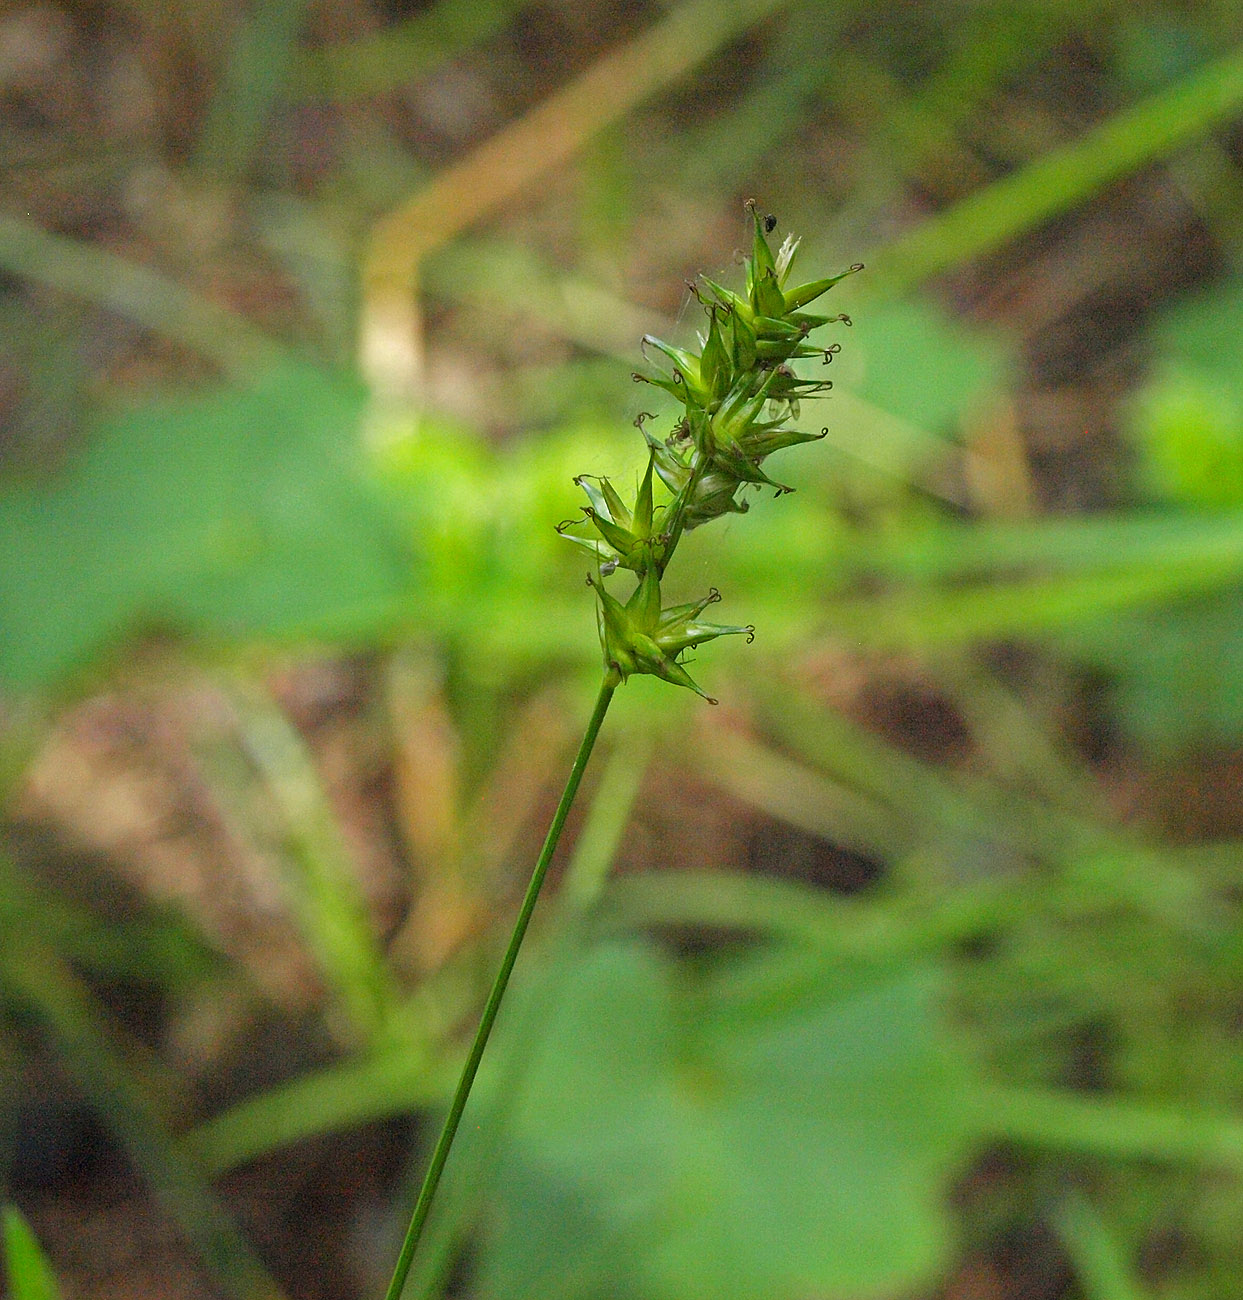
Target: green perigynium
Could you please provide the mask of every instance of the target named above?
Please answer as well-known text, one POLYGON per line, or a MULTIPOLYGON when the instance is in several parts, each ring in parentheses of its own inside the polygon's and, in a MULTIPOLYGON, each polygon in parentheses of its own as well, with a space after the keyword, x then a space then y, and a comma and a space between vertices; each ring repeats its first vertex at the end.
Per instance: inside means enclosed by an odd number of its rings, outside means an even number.
POLYGON ((806 341, 813 330, 833 322, 851 323, 846 315, 814 315, 801 310, 862 266, 857 264, 838 275, 791 286, 788 281, 798 242, 787 237, 775 255, 766 239, 776 222, 748 203, 755 231, 752 252, 746 260, 745 292, 739 295, 703 277, 707 295, 695 290, 709 318, 697 353, 647 336, 642 346, 663 358, 633 377, 671 393, 684 408, 671 435, 662 441, 648 430, 646 413, 635 420, 648 446, 648 463, 631 507, 608 478, 577 477, 588 499, 583 518, 558 525, 558 532, 594 554, 598 571, 588 580, 595 590, 607 681, 614 685, 637 673, 651 674, 704 695, 678 660, 684 651, 723 634, 754 634, 754 628, 700 622, 701 611, 720 597, 716 591, 690 605, 664 607, 660 585, 682 533, 730 513, 746 512, 749 503, 738 494, 748 485, 773 487, 778 495, 793 490, 769 477, 761 465, 772 452, 824 436, 796 430, 800 399, 826 393, 832 381, 799 377, 790 363, 804 357, 820 357, 826 365, 841 346, 819 347, 806 341), (610 592, 604 580, 621 568, 635 576, 635 587, 624 603, 610 592), (654 483, 658 478, 670 497, 657 505, 654 483))

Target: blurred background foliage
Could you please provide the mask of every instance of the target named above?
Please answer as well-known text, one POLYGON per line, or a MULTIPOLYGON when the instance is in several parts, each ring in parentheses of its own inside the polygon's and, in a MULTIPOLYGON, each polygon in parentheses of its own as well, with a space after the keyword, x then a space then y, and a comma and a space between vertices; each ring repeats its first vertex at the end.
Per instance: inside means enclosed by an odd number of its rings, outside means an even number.
POLYGON ((687 538, 676 583, 724 592, 723 619, 757 624, 756 644, 714 646, 694 671, 722 708, 639 678, 618 699, 410 1288, 422 1296, 744 1300, 887 1297, 1209 1300, 1243 1293, 1243 922, 1243 350, 1243 14, 1233 3, 782 0, 323 0, 35 1, 0 9, 0 1163, 11 1296, 354 1298, 382 1292, 427 1148, 598 679, 599 652, 582 562, 552 529, 578 509, 574 474, 639 472, 635 416, 655 399, 629 381, 644 331, 687 343, 698 315, 684 282, 701 271, 732 284, 750 195, 797 235, 809 275, 868 265, 838 288, 834 393, 802 414, 828 436, 780 468, 798 493, 687 538))

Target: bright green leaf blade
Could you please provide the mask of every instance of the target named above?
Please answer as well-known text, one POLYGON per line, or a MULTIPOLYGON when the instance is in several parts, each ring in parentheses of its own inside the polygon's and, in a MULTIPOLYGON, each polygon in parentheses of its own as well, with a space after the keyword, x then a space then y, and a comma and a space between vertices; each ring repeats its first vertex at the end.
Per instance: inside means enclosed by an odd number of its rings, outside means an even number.
POLYGON ((633 945, 603 947, 590 954, 555 995, 553 1017, 518 1100, 481 1267, 481 1295, 698 1297, 761 1300, 798 1294, 889 1295, 934 1278, 946 1259, 949 1231, 942 1196, 964 1150, 956 1058, 935 1016, 936 978, 927 970, 857 974, 843 981, 817 959, 815 970, 801 970, 782 956, 764 957, 739 980, 714 976, 696 988, 650 948, 633 945))
POLYGON ((938 274, 995 250, 1032 228, 1068 210, 1119 179, 1184 146, 1237 114, 1243 101, 1243 49, 1236 48, 1169 87, 1114 115, 1076 140, 1051 151, 969 195, 910 231, 883 253, 867 258, 875 273, 874 290, 895 297, 938 274))
POLYGON ((3 1227, 5 1262, 8 1287, 12 1300, 60 1300, 61 1292, 53 1271, 34 1233, 18 1209, 12 1205, 6 1205, 3 1210, 3 1227))
POLYGON ((1204 511, 1237 509, 1243 505, 1243 365, 1236 342, 1243 324, 1243 277, 1235 276, 1193 295, 1160 314, 1148 334, 1159 359, 1150 377, 1127 404, 1124 428, 1134 449, 1134 474, 1147 499, 1204 511))

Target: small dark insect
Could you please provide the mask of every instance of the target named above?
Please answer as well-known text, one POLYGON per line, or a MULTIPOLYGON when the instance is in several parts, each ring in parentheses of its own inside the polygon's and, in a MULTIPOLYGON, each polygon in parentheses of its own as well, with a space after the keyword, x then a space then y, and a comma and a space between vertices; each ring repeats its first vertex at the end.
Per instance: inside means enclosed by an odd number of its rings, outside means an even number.
POLYGON ((777 218, 772 214, 767 214, 763 222, 765 233, 771 233, 775 228, 777 224, 777 218))

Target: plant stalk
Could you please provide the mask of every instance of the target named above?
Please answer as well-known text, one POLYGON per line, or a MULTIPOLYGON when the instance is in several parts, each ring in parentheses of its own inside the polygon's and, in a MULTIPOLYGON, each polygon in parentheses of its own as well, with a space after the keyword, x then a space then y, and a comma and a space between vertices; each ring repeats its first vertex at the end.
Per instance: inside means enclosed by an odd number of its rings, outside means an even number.
POLYGON ((550 863, 617 684, 610 673, 605 678, 544 843, 532 873, 511 935, 489 995, 420 1190, 384 1300, 399 1300, 451 1148, 491 1032, 550 863))

